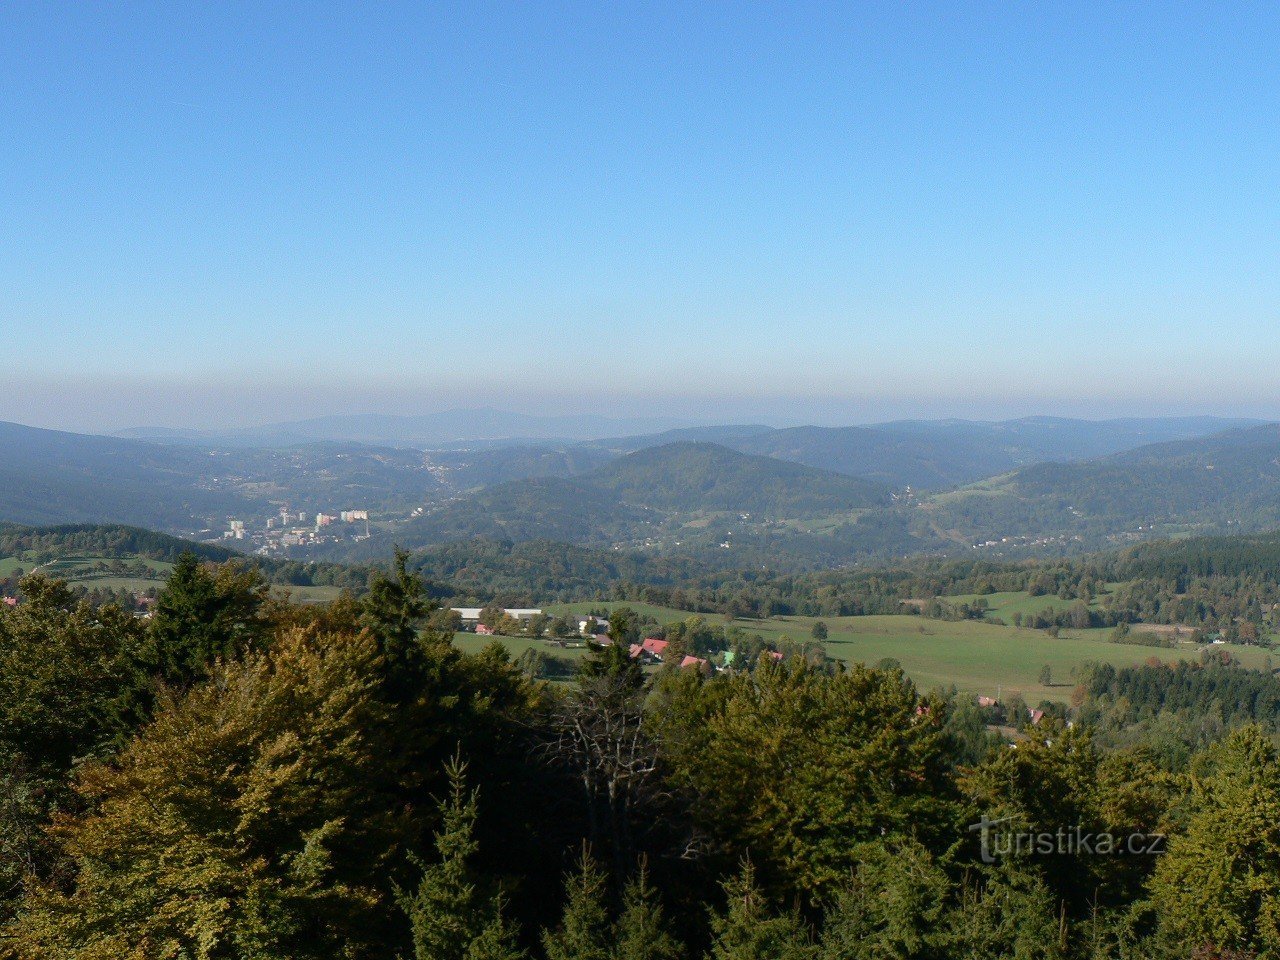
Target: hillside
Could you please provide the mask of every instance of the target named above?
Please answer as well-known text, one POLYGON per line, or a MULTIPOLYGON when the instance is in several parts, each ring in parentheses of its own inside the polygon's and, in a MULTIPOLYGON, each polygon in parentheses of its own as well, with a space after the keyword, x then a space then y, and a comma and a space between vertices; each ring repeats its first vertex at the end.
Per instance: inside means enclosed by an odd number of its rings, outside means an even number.
POLYGON ((431 451, 425 455, 426 461, 438 470, 438 477, 453 491, 462 493, 519 479, 546 478, 566 478, 581 475, 613 459, 616 454, 602 449, 584 445, 559 448, 544 446, 518 446, 449 451, 431 451))
POLYGON ((621 453, 687 440, 710 441, 741 452, 776 458, 875 481, 900 489, 908 486, 921 490, 937 490, 964 484, 1044 461, 1074 461, 1102 456, 1153 443, 1198 437, 1258 422, 1208 417, 1178 418, 1138 418, 1096 421, 1049 417, 1030 417, 1005 421, 905 421, 845 427, 800 426, 777 429, 751 425, 675 430, 659 434, 596 442, 595 446, 621 453))
MULTIPOLYGON (((364 559, 387 553, 391 541, 415 549, 452 541, 480 538, 519 540, 549 539, 577 545, 623 547, 690 556, 717 556, 719 564, 774 562, 800 564, 837 562, 867 548, 829 535, 833 529, 845 533, 890 502, 889 491, 878 484, 783 461, 743 454, 709 443, 676 443, 643 450, 615 459, 577 478, 546 477, 499 484, 443 504, 360 545, 323 556, 364 559)), ((864 530, 872 550, 885 546, 870 522, 864 530)), ((887 528, 897 551, 903 531, 892 524, 887 528)))
POLYGON ((934 527, 967 539, 995 537, 1073 537, 1086 547, 1172 534, 1260 530, 1280 526, 1280 426, 1269 424, 1193 439, 1150 445, 1108 457, 1072 464, 1040 463, 995 479, 934 497, 921 508, 934 527))
POLYGON ((776 459, 743 454, 709 442, 685 442, 644 449, 608 463, 585 477, 590 484, 614 492, 627 502, 661 510, 688 512, 721 511, 758 514, 774 519, 807 516, 888 504, 888 490, 879 484, 776 459))
POLYGON ((10 423, 0 423, 0 521, 28 524, 108 521, 171 529, 192 529, 205 524, 211 518, 245 510, 252 499, 234 491, 198 486, 198 478, 209 472, 208 456, 193 449, 174 448, 143 442, 38 429, 10 423))
POLYGON ((324 443, 274 449, 207 448, 184 444, 167 444, 38 429, 0 422, 0 521, 27 524, 124 523, 185 534, 224 522, 227 517, 272 513, 281 501, 307 511, 341 509, 355 505, 373 509, 408 509, 446 491, 419 452, 324 443))

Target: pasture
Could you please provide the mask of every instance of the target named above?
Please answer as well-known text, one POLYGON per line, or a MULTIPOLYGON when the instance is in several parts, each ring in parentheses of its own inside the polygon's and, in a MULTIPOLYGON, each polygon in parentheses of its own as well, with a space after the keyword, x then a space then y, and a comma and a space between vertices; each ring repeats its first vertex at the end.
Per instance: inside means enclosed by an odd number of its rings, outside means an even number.
MULTIPOLYGON (((1110 630, 1062 630, 1057 638, 1043 631, 1015 628, 992 620, 948 622, 907 615, 823 618, 828 627, 827 654, 835 660, 873 665, 884 659, 896 659, 921 690, 954 685, 964 693, 1006 697, 1016 692, 1033 705, 1042 700, 1069 701, 1079 668, 1087 662, 1104 662, 1119 667, 1136 665, 1154 657, 1166 662, 1198 659, 1199 649, 1187 644, 1173 649, 1109 643, 1110 630), (1049 665, 1053 681, 1046 687, 1039 682, 1040 671, 1049 665)), ((767 640, 807 640, 817 617, 776 617, 762 620, 746 619, 733 622, 749 634, 759 634, 767 640)), ((664 624, 696 614, 644 604, 590 603, 551 606, 548 613, 586 612, 587 608, 627 606, 664 624)), ((1231 651, 1248 668, 1267 669, 1272 657, 1262 648, 1225 645, 1214 649, 1231 651)), ((706 615, 710 622, 724 623, 722 616, 706 615)))

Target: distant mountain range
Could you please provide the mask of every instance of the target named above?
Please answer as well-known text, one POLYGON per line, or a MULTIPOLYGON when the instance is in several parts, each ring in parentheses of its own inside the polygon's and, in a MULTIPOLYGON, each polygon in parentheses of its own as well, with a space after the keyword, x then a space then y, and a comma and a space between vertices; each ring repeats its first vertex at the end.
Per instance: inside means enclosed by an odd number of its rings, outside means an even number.
POLYGON ((1050 535, 1078 537, 1089 545, 1103 545, 1121 540, 1194 533, 1254 531, 1280 527, 1280 425, 1268 424, 1196 438, 1143 446, 1114 455, 1075 463, 1042 463, 937 496, 923 506, 934 529, 960 531, 975 539, 997 530, 1002 536, 1039 537, 1050 535))
POLYGON ((166 444, 70 433, 0 422, 0 521, 30 524, 117 522, 186 534, 245 515, 272 513, 281 502, 306 511, 355 507, 409 509, 427 499, 440 496, 444 486, 418 452, 323 444, 278 448, 213 448, 183 444, 166 444))
POLYGON ((1259 423, 1207 417, 1094 421, 1037 417, 999 422, 961 421, 903 421, 872 426, 772 428, 758 424, 684 428, 566 445, 549 443, 429 452, 428 457, 457 489, 464 491, 528 476, 576 477, 612 457, 676 442, 711 442, 741 452, 775 458, 878 482, 898 489, 937 490, 958 486, 1040 462, 1080 460, 1107 455, 1145 444, 1192 438, 1259 423))
POLYGON ((673 418, 644 418, 622 419, 588 415, 562 416, 540 416, 480 408, 407 416, 372 414, 328 416, 227 431, 193 431, 140 427, 118 433, 121 437, 171 443, 179 442, 232 446, 272 447, 322 442, 360 443, 373 446, 430 449, 460 444, 483 445, 538 440, 544 442, 576 441, 635 433, 650 433, 684 425, 673 418))
MULTIPOLYGON (((276 445, 96 437, 0 423, 0 520, 23 523, 124 522, 184 534, 222 526, 231 516, 268 516, 283 502, 305 512, 363 507, 383 516, 370 541, 333 548, 332 559, 381 557, 396 543, 417 548, 477 537, 518 541, 549 539, 605 549, 636 549, 652 555, 697 557, 724 566, 824 566, 912 553, 979 549, 1002 555, 1092 549, 1160 535, 1246 531, 1280 527, 1280 425, 1202 418, 1100 421, 1032 418, 1005 422, 909 421, 865 427, 690 426, 627 435, 614 430, 602 438, 513 443, 471 439, 447 449, 297 437, 276 445)), ((483 411, 475 429, 512 427, 509 417, 483 411)), ((552 418, 528 418, 524 428, 540 432, 552 418)), ((599 420, 597 429, 617 428, 617 421, 599 420)))

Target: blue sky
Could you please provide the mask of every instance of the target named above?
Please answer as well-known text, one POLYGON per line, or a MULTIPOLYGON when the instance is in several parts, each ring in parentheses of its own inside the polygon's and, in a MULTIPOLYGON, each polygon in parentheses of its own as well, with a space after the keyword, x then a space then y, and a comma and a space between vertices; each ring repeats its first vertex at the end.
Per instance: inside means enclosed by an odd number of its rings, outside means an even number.
POLYGON ((66 4, 16 2, 0 11, 0 419, 96 430, 139 424, 234 424, 344 411, 412 412, 479 404, 553 412, 674 413, 693 419, 858 422, 892 416, 1223 412, 1280 415, 1278 320, 1280 297, 1280 13, 1268 5, 1042 4, 66 4))

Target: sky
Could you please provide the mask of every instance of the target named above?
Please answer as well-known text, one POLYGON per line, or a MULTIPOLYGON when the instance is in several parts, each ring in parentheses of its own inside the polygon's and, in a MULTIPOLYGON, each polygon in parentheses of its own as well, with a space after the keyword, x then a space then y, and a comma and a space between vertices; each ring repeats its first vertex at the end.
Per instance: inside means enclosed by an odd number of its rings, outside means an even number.
POLYGON ((1280 417, 1280 58, 1280 8, 1263 4, 728 3, 90 4, 17 1, 0 5, 0 419, 90 431, 144 425, 218 427, 348 412, 416 413, 481 405, 531 412, 679 416, 690 421, 858 423, 893 417, 1224 413, 1280 417))

